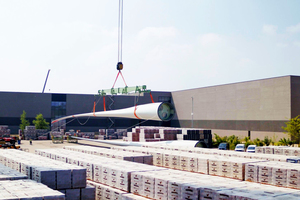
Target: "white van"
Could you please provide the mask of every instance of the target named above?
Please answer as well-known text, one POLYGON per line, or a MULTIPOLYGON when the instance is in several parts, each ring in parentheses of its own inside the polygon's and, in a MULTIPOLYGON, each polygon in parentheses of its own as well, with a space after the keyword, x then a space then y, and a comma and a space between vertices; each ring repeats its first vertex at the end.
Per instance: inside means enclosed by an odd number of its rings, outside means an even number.
POLYGON ((245 144, 237 144, 235 148, 235 151, 245 152, 245 144))

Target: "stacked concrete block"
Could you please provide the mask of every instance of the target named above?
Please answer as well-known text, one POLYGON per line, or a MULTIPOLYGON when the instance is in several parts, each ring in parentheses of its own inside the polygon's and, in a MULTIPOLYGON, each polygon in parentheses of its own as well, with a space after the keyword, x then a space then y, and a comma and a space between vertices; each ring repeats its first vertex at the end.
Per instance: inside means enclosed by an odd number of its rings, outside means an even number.
POLYGON ((25 175, 16 170, 12 169, 9 167, 7 167, 2 164, 0 164, 0 181, 7 180, 14 180, 25 179, 29 178, 25 175))
POLYGON ((95 138, 95 133, 93 132, 80 132, 79 134, 78 132, 78 137, 88 138, 93 139, 95 138))
POLYGON ((77 166, 73 166, 68 164, 62 164, 61 162, 42 157, 42 156, 32 154, 17 150, 11 149, 9 150, 1 150, 0 155, 1 159, 0 160, 1 163, 13 169, 19 169, 19 171, 27 176, 31 179, 44 184, 51 188, 56 190, 65 189, 84 188, 86 185, 86 169, 77 166))
POLYGON ((287 187, 292 188, 300 189, 300 166, 296 165, 289 165, 287 169, 287 187))
POLYGON ((49 139, 49 131, 46 129, 36 129, 36 136, 38 140, 45 140, 49 139))
POLYGON ((99 148, 95 147, 82 146, 65 146, 64 149, 66 149, 79 152, 84 153, 95 155, 108 157, 109 158, 113 158, 117 159, 124 160, 141 163, 153 165, 153 156, 141 153, 135 152, 121 152, 116 150, 99 148))
POLYGON ((9 130, 7 125, 1 125, 0 128, 0 137, 9 136, 10 136, 10 128, 9 130))
POLYGON ((63 156, 67 157, 67 162, 76 165, 81 165, 86 167, 87 179, 88 179, 113 187, 117 188, 121 190, 129 192, 130 190, 130 185, 131 181, 130 176, 132 172, 141 171, 146 171, 165 170, 165 168, 161 168, 149 165, 132 162, 110 158, 105 157, 101 157, 94 155, 63 149, 40 149, 35 152, 45 157, 46 151, 57 158, 63 156))
POLYGON ((30 140, 30 139, 34 140, 37 139, 36 130, 35 126, 26 126, 24 132, 25 141, 26 140, 30 140))
POLYGON ((193 173, 169 169, 164 171, 133 172, 131 175, 133 180, 131 185, 132 189, 132 193, 145 197, 155 199, 204 199, 202 200, 209 199, 274 199, 279 196, 284 195, 290 195, 295 194, 298 190, 289 189, 285 188, 259 184, 224 178, 193 173), (155 197, 152 197, 153 193, 155 197))
POLYGON ((272 185, 281 186, 286 187, 287 185, 287 170, 285 166, 283 165, 276 165, 272 167, 272 185))
POLYGON ((99 200, 109 200, 113 199, 116 200, 120 200, 124 199, 123 196, 125 194, 130 194, 128 193, 118 189, 113 188, 103 184, 97 183, 92 181, 88 181, 87 184, 96 188, 95 197, 94 199, 99 200))
POLYGON ((48 187, 44 185, 31 180, 15 180, 11 181, 0 181, 0 199, 10 199, 14 200, 23 199, 37 199, 41 200, 45 199, 50 200, 63 200, 65 199, 65 195, 59 191, 53 190, 48 187))

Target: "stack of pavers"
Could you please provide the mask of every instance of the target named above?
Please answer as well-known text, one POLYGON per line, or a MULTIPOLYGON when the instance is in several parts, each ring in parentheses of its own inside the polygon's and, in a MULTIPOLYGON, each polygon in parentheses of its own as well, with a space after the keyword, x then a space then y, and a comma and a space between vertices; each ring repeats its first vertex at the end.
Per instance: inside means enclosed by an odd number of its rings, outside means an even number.
POLYGON ((31 140, 29 139, 35 140, 37 137, 36 133, 36 129, 35 126, 26 126, 24 132, 25 141, 26 140, 31 140))
POLYGON ((42 156, 37 155, 17 150, 12 149, 8 150, 0 150, 0 163, 22 173, 28 176, 28 178, 38 182, 47 185, 50 189, 58 190, 66 194, 66 199, 94 199, 95 188, 86 187, 86 169, 82 167, 76 166, 71 165, 66 163, 64 164, 58 161, 42 157, 42 156))
POLYGON ((109 158, 101 157, 85 153, 70 151, 62 149, 60 153, 56 149, 42 150, 37 151, 37 153, 67 162, 86 167, 90 174, 87 175, 89 180, 88 183, 96 187, 96 199, 103 199, 131 199, 134 194, 149 198, 160 199, 237 199, 245 198, 250 199, 279 199, 283 197, 287 198, 294 199, 300 194, 298 190, 265 185, 263 186, 260 184, 225 178, 200 174, 152 166, 109 158), (130 192, 133 194, 125 194, 130 192))
POLYGON ((131 175, 132 182, 131 183, 131 192, 148 198, 155 199, 216 199, 214 200, 224 199, 276 199, 283 196, 287 198, 296 199, 300 192, 296 190, 284 188, 280 188, 273 186, 267 186, 262 189, 261 184, 246 182, 224 178, 192 173, 169 169, 166 171, 147 171, 133 172, 131 175))
POLYGON ((7 125, 1 125, 0 128, 0 137, 5 137, 3 136, 9 137, 10 135, 10 128, 9 130, 7 125))
POLYGON ((78 137, 87 138, 94 139, 95 135, 95 133, 93 132, 80 132, 79 134, 78 132, 78 137))
POLYGON ((246 164, 245 170, 246 176, 245 174, 246 180, 250 181, 279 186, 293 188, 300 189, 300 166, 296 164, 292 163, 288 163, 269 161, 271 162, 266 162, 254 163, 246 164))
MULTIPOLYGON (((88 180, 115 188, 124 192, 129 193, 131 188, 131 173, 138 171, 150 171, 165 170, 167 169, 149 165, 116 159, 117 155, 114 156, 115 158, 100 157, 100 156, 63 149, 40 149, 35 151, 37 154, 64 162, 67 162, 71 164, 81 166, 86 168, 86 176, 88 180)), ((116 153, 121 153, 117 151, 116 153)), ((98 198, 100 194, 96 197, 98 198)))
POLYGON ((49 139, 49 131, 46 129, 36 129, 36 136, 38 140, 45 140, 49 139))
POLYGON ((296 147, 277 146, 276 146, 259 146, 261 147, 256 147, 256 151, 255 152, 259 154, 273 154, 278 155, 295 156, 300 156, 300 148, 296 147))
POLYGON ((263 160, 234 157, 228 157, 216 155, 202 154, 185 152, 168 150, 138 147, 112 147, 116 150, 121 150, 121 152, 134 152, 145 153, 153 156, 153 165, 167 168, 200 173, 213 175, 243 180, 245 179, 245 166, 247 163, 266 162, 263 160))
POLYGON ((25 179, 29 178, 27 176, 23 174, 18 171, 15 170, 8 167, 7 167, 1 163, 0 166, 0 181, 7 180, 14 180, 25 179))
POLYGON ((58 191, 50 189, 50 188, 45 185, 31 180, 26 179, 24 180, 2 181, 0 181, 0 200, 19 200, 23 199, 48 200, 65 200, 65 195, 62 193, 58 191))
POLYGON ((28 177, 20 172, 5 166, 2 164, 0 164, 0 199, 36 199, 58 200, 62 200, 65 199, 65 195, 57 191, 53 190, 42 184, 38 183, 34 181, 28 180, 28 177))
POLYGON ((95 155, 101 156, 109 158, 114 158, 122 160, 126 160, 128 161, 142 163, 152 165, 153 163, 153 156, 142 153, 132 152, 121 152, 116 150, 100 148, 88 146, 66 146, 62 148, 69 150, 95 155))

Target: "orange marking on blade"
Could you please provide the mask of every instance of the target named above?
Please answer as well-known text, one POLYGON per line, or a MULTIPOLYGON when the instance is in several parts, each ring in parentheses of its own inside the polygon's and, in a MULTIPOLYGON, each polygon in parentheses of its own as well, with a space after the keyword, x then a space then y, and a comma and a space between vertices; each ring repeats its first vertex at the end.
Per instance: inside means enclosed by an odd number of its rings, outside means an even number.
POLYGON ((137 106, 137 104, 135 107, 134 114, 137 119, 141 119, 136 115, 137 106))

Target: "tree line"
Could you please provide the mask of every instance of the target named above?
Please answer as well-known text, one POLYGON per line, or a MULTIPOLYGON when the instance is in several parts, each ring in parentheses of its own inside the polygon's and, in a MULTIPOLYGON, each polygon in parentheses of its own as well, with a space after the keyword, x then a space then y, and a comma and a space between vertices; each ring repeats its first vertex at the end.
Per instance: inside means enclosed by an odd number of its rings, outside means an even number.
MULTIPOLYGON (((49 122, 46 122, 46 121, 41 113, 40 113, 36 115, 35 120, 32 121, 32 122, 36 129, 48 129, 49 127, 49 122)), ((23 112, 20 117, 21 122, 20 126, 19 126, 23 133, 24 129, 25 131, 26 126, 30 126, 30 124, 29 120, 26 119, 26 113, 23 109, 23 112)))
POLYGON ((282 127, 284 131, 284 133, 291 137, 287 138, 282 138, 278 141, 274 141, 276 140, 274 138, 270 138, 267 136, 263 139, 262 140, 258 138, 252 140, 251 141, 249 137, 240 138, 240 137, 235 135, 229 136, 224 136, 222 137, 214 133, 213 146, 217 148, 219 144, 225 142, 229 144, 229 149, 234 150, 236 145, 241 143, 245 143, 246 149, 249 145, 264 146, 274 145, 277 146, 289 146, 293 144, 300 144, 300 115, 296 116, 298 117, 292 118, 286 122, 286 126, 282 127))

